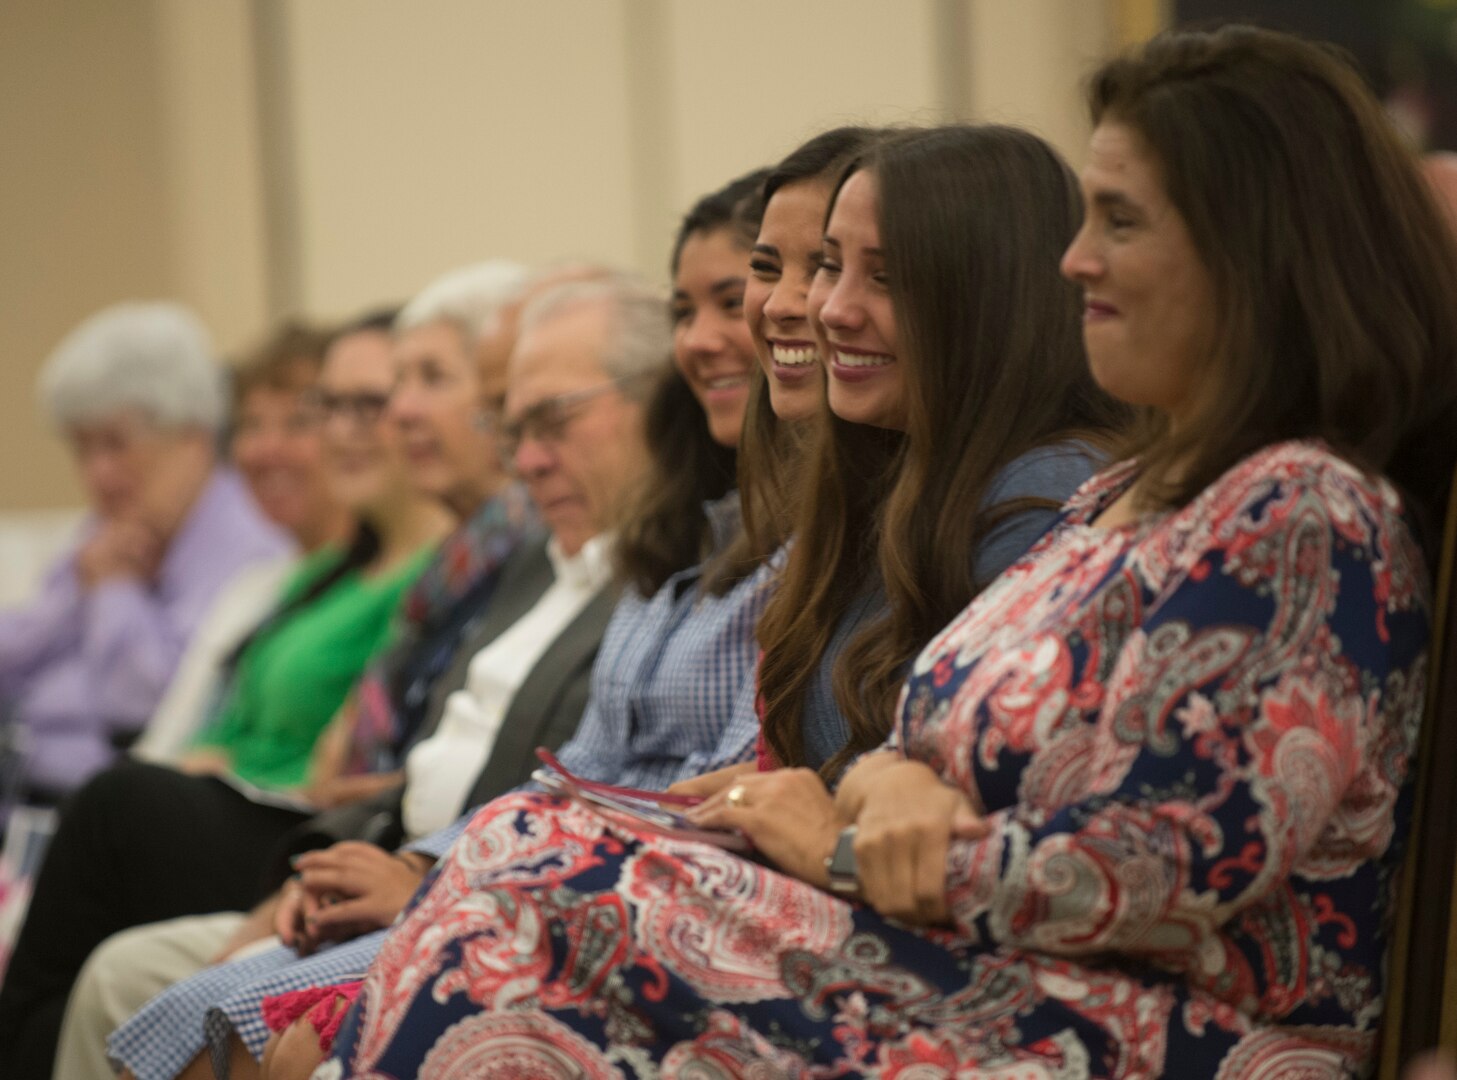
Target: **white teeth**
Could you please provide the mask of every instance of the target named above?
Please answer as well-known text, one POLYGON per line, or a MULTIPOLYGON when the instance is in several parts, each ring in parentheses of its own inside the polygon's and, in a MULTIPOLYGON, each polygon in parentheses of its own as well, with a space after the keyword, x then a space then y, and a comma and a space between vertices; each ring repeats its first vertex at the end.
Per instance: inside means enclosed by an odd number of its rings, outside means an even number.
POLYGON ((706 384, 710 390, 726 389, 744 385, 747 381, 745 376, 736 376, 722 377, 710 380, 706 384))
POLYGON ((773 344, 771 348, 771 354, 775 363, 786 366, 800 366, 814 364, 819 361, 819 354, 814 346, 802 346, 790 347, 773 344))
POLYGON ((841 352, 836 352, 836 361, 840 364, 847 367, 860 367, 881 366, 893 363, 895 358, 893 356, 878 354, 852 354, 841 352))

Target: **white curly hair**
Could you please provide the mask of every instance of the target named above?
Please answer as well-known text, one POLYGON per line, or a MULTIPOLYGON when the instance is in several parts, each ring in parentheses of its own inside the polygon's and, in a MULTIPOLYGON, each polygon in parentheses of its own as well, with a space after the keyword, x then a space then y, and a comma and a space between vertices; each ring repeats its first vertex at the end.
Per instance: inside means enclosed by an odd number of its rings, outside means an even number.
POLYGON ((104 309, 87 318, 61 341, 42 367, 37 385, 42 403, 58 426, 68 427, 93 421, 123 409, 136 409, 162 429, 197 428, 217 433, 226 421, 228 395, 225 372, 217 360, 210 334, 193 311, 176 302, 124 302, 104 309))

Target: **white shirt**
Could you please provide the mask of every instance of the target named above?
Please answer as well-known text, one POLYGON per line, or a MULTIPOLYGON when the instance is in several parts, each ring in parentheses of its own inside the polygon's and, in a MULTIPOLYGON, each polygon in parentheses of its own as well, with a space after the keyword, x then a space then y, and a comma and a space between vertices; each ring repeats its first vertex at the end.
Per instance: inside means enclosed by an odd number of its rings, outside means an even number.
POLYGON ((611 539, 605 535, 590 539, 575 556, 565 557, 554 537, 546 548, 554 573, 554 581, 531 609, 470 660, 465 687, 448 696, 435 732, 412 748, 405 763, 406 783, 402 808, 406 836, 412 839, 433 833, 459 818, 464 801, 488 758, 514 696, 540 658, 612 576, 611 539))

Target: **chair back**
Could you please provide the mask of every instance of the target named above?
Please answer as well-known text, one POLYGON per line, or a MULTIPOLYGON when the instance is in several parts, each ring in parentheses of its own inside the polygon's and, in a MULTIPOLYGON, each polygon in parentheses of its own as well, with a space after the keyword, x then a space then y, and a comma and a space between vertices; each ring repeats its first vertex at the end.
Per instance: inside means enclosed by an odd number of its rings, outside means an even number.
POLYGON ((1415 762, 1416 792, 1386 975, 1387 997, 1381 1032, 1380 1078, 1399 1080, 1401 1067, 1415 1054, 1439 1046, 1457 1053, 1457 648, 1454 620, 1454 565, 1457 561, 1457 477, 1454 473, 1435 576, 1429 678, 1423 719, 1415 762))

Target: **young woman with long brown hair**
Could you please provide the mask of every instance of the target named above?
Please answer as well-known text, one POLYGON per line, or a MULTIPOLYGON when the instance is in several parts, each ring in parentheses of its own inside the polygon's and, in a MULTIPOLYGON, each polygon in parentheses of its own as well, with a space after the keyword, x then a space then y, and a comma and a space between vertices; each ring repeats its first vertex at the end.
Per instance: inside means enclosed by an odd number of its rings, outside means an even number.
POLYGON ((831 206, 815 297, 832 416, 811 453, 787 572, 759 627, 765 741, 777 763, 814 767, 832 781, 848 761, 884 741, 905 667, 933 633, 1051 525, 1062 502, 1092 473, 1120 412, 1090 383, 1079 340, 1075 292, 1036 262, 1037 254, 1058 250, 1077 223, 1079 205, 1070 172, 1044 143, 1013 128, 949 128, 891 136, 850 163, 831 206), (1022 194, 1041 210, 1007 222, 1007 177, 1021 167, 1032 187, 1022 194), (837 710, 806 706, 832 687, 837 710))
MULTIPOLYGON (((819 134, 794 150, 767 174, 762 187, 762 218, 750 257, 743 297, 745 325, 759 363, 752 377, 737 462, 743 529, 728 558, 732 561, 773 559, 782 568, 804 490, 803 472, 810 465, 809 449, 826 417, 825 371, 808 308, 808 295, 819 264, 824 221, 836 182, 848 164, 884 134, 879 129, 843 126, 819 134)), ((754 768, 754 748, 762 742, 760 719, 756 710, 738 710, 729 729, 723 734, 711 771, 673 786, 674 793, 701 796, 720 790, 742 771, 754 768)), ((815 707, 834 709, 829 683, 815 683, 815 707)))

